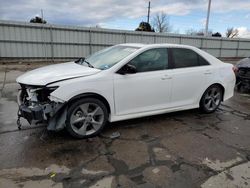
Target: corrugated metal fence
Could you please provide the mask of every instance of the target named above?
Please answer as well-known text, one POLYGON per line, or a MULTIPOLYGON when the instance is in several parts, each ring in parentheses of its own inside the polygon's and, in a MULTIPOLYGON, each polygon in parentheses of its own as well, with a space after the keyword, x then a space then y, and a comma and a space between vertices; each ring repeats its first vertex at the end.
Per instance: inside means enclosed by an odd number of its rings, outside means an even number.
POLYGON ((250 56, 250 40, 244 39, 232 39, 209 37, 210 38, 202 37, 198 37, 175 34, 164 34, 144 32, 127 31, 96 28, 66 26, 62 26, 46 24, 36 24, 20 22, 4 21, 0 21, 0 55, 1 61, 5 61, 7 59, 11 60, 24 59, 60 60, 73 59, 79 57, 84 57, 105 47, 121 43, 171 43, 192 45, 202 49, 217 57, 246 57, 250 56))

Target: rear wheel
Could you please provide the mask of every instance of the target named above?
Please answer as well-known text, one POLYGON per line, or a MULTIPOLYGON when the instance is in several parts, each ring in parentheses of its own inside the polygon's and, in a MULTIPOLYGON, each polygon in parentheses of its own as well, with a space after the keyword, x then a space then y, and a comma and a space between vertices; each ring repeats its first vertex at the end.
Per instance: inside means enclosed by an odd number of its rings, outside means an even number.
POLYGON ((66 125, 67 130, 70 134, 71 135, 76 138, 87 138, 92 137, 97 135, 101 132, 105 125, 107 121, 108 117, 108 112, 106 107, 103 103, 103 102, 97 99, 93 98, 85 98, 79 100, 75 102, 69 107, 67 116, 66 125))
POLYGON ((201 99, 200 104, 200 108, 203 112, 207 113, 211 113, 215 111, 219 106, 221 103, 223 95, 223 91, 221 87, 218 85, 212 85, 205 91, 201 99))

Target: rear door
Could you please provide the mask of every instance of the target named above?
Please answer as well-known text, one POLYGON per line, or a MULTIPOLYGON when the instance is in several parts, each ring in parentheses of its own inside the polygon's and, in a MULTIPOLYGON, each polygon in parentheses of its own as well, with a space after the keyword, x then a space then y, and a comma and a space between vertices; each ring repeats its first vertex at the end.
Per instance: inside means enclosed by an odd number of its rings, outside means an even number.
POLYGON ((204 86, 206 85, 206 74, 210 74, 209 65, 202 57, 192 50, 184 48, 170 48, 171 55, 173 63, 173 69, 172 76, 173 82, 171 100, 171 107, 178 107, 196 104, 199 99, 199 97, 204 90, 204 86))

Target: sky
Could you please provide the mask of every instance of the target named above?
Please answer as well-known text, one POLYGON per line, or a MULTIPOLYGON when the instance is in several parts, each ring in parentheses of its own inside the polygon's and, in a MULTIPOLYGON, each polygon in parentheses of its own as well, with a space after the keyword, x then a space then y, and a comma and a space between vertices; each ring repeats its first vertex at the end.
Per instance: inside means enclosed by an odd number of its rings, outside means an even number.
MULTIPOLYGON (((0 19, 3 20, 28 21, 37 15, 41 15, 41 9, 43 9, 44 19, 51 24, 72 25, 94 27, 97 25, 103 28, 119 29, 124 30, 133 30, 138 27, 139 22, 147 20, 147 12, 148 0, 0 0, 0 19)), ((189 29, 200 30, 205 28, 208 0, 151 0, 151 19, 158 13, 162 12, 168 15, 170 26, 171 24, 171 32, 185 34, 189 29)), ((239 29, 239 37, 246 38, 250 38, 250 0, 212 0, 211 7, 211 11, 209 25, 209 29, 213 32, 219 32, 224 36, 227 28, 232 27, 239 29)))

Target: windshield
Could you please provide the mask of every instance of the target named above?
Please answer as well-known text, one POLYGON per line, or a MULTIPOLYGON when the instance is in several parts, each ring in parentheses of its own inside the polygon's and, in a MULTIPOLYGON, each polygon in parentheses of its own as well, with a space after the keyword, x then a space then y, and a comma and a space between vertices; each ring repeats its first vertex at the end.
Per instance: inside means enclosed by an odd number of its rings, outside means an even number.
POLYGON ((126 57, 134 52, 138 49, 137 47, 123 46, 112 46, 114 47, 105 48, 105 49, 95 53, 86 58, 85 61, 95 68, 103 70, 108 69, 126 57))

